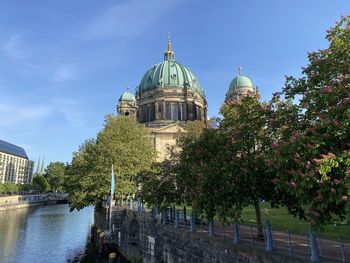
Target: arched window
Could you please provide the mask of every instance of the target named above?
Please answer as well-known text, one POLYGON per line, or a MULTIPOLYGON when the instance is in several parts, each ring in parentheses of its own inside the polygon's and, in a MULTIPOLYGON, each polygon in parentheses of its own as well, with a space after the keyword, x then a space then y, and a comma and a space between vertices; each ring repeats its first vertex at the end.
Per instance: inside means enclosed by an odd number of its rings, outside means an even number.
POLYGON ((171 106, 170 102, 166 102, 165 107, 165 119, 167 120, 171 120, 171 106))
POLYGON ((172 118, 174 121, 178 121, 179 119, 179 105, 176 103, 172 105, 172 109, 173 113, 172 114, 172 118))

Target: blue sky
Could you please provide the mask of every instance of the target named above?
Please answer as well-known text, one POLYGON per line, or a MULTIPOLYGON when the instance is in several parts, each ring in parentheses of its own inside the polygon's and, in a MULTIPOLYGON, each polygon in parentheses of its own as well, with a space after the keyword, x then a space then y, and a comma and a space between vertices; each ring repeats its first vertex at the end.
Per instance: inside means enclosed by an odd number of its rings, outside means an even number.
POLYGON ((237 67, 242 66, 244 74, 251 77, 260 90, 263 100, 268 100, 273 92, 281 90, 285 75, 299 76, 302 67, 307 64, 306 52, 326 47, 325 32, 340 16, 349 14, 350 6, 348 1, 310 0, 283 1, 279 0, 224 0, 220 1, 198 0, 126 0, 122 1, 72 0, 48 1, 44 0, 28 1, 0 1, 0 139, 23 146, 32 160, 37 161, 39 157, 45 155, 46 161, 70 161, 73 153, 85 139, 94 137, 102 127, 105 114, 114 113, 119 96, 128 86, 134 91, 146 70, 163 59, 163 53, 166 48, 167 32, 171 32, 172 44, 177 60, 190 68, 195 74, 206 91, 209 105, 209 115, 217 115, 230 81, 237 75, 237 67))

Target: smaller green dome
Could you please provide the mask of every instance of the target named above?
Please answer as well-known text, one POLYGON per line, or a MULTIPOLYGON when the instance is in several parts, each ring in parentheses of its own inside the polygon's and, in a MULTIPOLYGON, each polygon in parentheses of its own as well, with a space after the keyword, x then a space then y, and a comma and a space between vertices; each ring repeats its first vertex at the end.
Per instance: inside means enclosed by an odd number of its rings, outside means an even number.
POLYGON ((246 76, 242 75, 239 75, 233 79, 230 84, 229 89, 231 91, 236 90, 243 87, 247 87, 254 88, 254 86, 252 80, 246 76))
POLYGON ((128 91, 126 91, 120 96, 119 101, 134 101, 136 102, 135 96, 131 93, 128 91))

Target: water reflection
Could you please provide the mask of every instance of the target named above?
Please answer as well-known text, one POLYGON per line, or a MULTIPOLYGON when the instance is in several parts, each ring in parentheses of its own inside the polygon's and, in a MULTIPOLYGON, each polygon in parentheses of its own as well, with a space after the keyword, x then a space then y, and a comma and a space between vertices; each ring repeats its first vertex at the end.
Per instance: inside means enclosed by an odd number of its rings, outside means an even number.
POLYGON ((68 205, 54 205, 50 206, 35 207, 27 209, 18 209, 0 213, 0 262, 9 263, 15 262, 28 263, 35 262, 39 263, 43 262, 65 262, 84 252, 90 229, 90 226, 93 222, 93 207, 89 207, 79 211, 69 212, 68 205))

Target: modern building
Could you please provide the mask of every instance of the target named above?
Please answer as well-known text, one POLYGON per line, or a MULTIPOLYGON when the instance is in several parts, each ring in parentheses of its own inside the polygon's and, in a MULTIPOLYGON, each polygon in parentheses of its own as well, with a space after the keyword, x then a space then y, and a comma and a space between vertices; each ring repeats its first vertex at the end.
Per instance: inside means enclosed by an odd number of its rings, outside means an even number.
POLYGON ((0 140, 0 183, 11 182, 21 184, 28 183, 32 182, 33 174, 34 162, 29 159, 24 149, 20 147, 10 143, 0 140))
MULTIPOLYGON (((128 90, 123 93, 118 100, 117 109, 117 114, 133 118, 150 130, 155 148, 157 152, 157 161, 164 161, 169 155, 169 148, 176 146, 176 139, 180 133, 185 132, 186 124, 190 121, 196 121, 207 122, 207 102, 204 90, 202 88, 198 79, 192 71, 187 67, 175 60, 175 54, 172 49, 169 36, 167 48, 164 54, 164 60, 158 64, 154 65, 144 74, 138 87, 135 95, 128 90)), ((230 85, 225 101, 248 95, 257 91, 252 82, 247 76, 243 76, 240 69, 238 76, 233 79, 230 85)))

